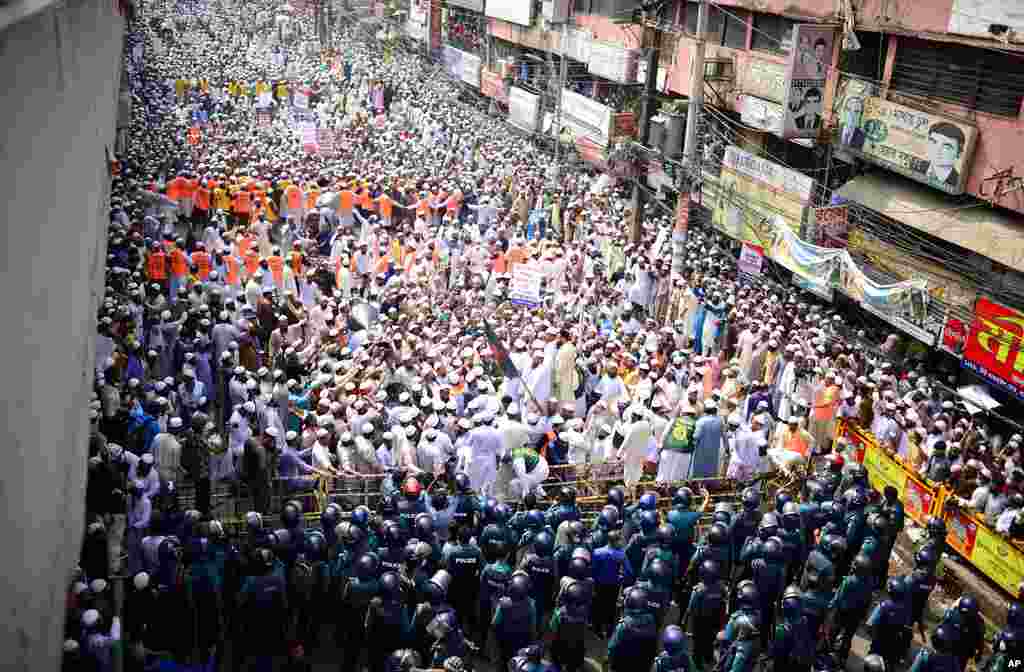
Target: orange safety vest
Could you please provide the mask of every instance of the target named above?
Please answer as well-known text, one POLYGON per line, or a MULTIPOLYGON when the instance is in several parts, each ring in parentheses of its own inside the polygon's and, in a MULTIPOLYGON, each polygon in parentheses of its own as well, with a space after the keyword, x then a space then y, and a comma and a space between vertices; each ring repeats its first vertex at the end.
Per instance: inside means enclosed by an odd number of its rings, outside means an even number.
POLYGON ((242 236, 237 243, 239 256, 244 259, 252 248, 254 243, 253 237, 249 236, 242 236))
POLYGON ((839 388, 834 385, 828 385, 816 396, 815 403, 815 407, 813 411, 815 420, 827 422, 833 419, 837 402, 839 397, 839 388))
POLYGON ((181 188, 181 199, 192 200, 198 185, 197 181, 191 180, 185 180, 181 188))
POLYGON ((197 274, 200 279, 204 281, 208 280, 211 267, 211 258, 209 254, 203 251, 193 252, 192 260, 197 269, 197 274))
POLYGON ((809 449, 808 441, 805 439, 803 431, 798 429, 792 433, 787 427, 787 436, 784 442, 785 449, 795 452, 806 457, 809 449))
POLYGON ((244 256, 244 262, 247 273, 251 276, 255 274, 259 270, 260 262, 260 256, 254 249, 250 249, 244 256))
POLYGON ((284 280, 283 276, 284 264, 284 259, 278 255, 273 255, 267 258, 268 266, 270 268, 274 282, 279 288, 283 288, 283 284, 284 280))
POLYGON ((380 214, 383 219, 391 219, 393 211, 393 202, 386 194, 382 194, 377 200, 379 207, 380 214))
POLYGON ((293 251, 289 254, 292 270, 297 279, 301 276, 303 271, 302 258, 301 253, 293 251))
POLYGON ((430 203, 429 198, 430 197, 419 200, 416 206, 417 215, 425 219, 429 217, 429 210, 430 212, 429 203, 430 203))
POLYGON ((184 188, 186 181, 183 177, 177 177, 170 180, 167 184, 166 196, 170 199, 176 201, 182 198, 184 188))
POLYGON ((226 271, 226 280, 229 285, 238 285, 240 280, 239 275, 240 266, 239 261, 236 257, 229 255, 222 258, 224 259, 226 271))
POLYGON ((360 206, 365 210, 371 210, 373 207, 373 199, 371 194, 368 189, 364 189, 359 196, 359 200, 360 206))
POLYGON ((320 196, 320 192, 318 188, 313 188, 305 192, 306 205, 305 210, 314 210, 316 207, 316 203, 320 196))
POLYGON ((302 192, 297 186, 292 185, 285 189, 287 207, 291 210, 298 210, 302 208, 302 192))
POLYGON ((244 214, 248 214, 251 209, 251 201, 252 197, 251 193, 243 189, 237 192, 234 197, 234 209, 237 213, 244 214))
POLYGON ((499 252, 494 262, 493 267, 493 272, 501 274, 505 273, 507 268, 506 259, 504 255, 499 252))
POLYGON ((385 255, 380 257, 374 270, 374 273, 378 275, 387 272, 389 264, 389 257, 385 255))
POLYGON ((210 198, 211 194, 209 189, 205 187, 199 187, 195 193, 195 201, 198 208, 203 211, 208 211, 210 207, 210 198))
POLYGON ((188 272, 188 264, 184 253, 179 249, 174 249, 170 252, 171 272, 174 277, 184 277, 188 272))
POLYGON ((339 202, 339 212, 346 213, 351 213, 354 203, 355 195, 350 189, 344 189, 339 194, 340 197, 339 202))
POLYGON ((150 280, 165 280, 167 276, 166 273, 166 255, 162 252, 152 252, 148 255, 147 264, 147 275, 150 280))

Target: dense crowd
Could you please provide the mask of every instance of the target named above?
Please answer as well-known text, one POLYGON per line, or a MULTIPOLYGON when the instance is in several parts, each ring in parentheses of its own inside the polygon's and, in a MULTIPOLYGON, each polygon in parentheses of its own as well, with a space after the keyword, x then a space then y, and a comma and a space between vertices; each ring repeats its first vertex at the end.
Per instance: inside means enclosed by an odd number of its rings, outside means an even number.
MULTIPOLYGON (((237 8, 215 1, 148 4, 136 12, 125 59, 134 105, 125 148, 113 161, 107 279, 97 344, 85 539, 68 597, 66 669, 111 669, 120 650, 126 670, 174 666, 307 669, 309 652, 334 643, 342 670, 466 669, 487 659, 511 670, 579 670, 590 638, 605 640, 608 669, 749 671, 769 661, 778 669, 842 670, 859 627, 868 624, 867 672, 880 672, 906 663, 945 549, 945 523, 932 518, 910 574, 890 577, 890 557, 905 520, 895 489, 877 493, 836 428, 839 419, 871 431, 889 452, 933 482, 947 483, 1002 533, 1024 532, 1020 435, 1007 440, 959 405, 893 337, 876 350, 845 328, 844 318, 795 289, 739 277, 730 244, 711 232, 691 229, 682 273, 671 274, 665 233, 671 223, 649 204, 641 241, 627 242, 632 213, 623 186, 581 169, 560 173, 533 141, 469 103, 433 64, 398 50, 384 50, 351 17, 332 19, 330 49, 311 48, 312 18, 307 8, 265 6, 243 21, 237 8), (591 475, 612 486, 597 517, 584 516, 572 487, 558 486, 554 466, 563 478, 591 475), (344 492, 373 483, 372 509, 339 496, 316 517, 302 515, 315 488, 344 492), (226 486, 234 499, 251 503, 242 540, 229 535, 213 493, 226 486), (703 485, 721 476, 743 484, 736 506, 710 504, 703 485), (799 485, 792 494, 763 494, 759 475, 792 471, 799 485), (520 264, 543 276, 539 296, 522 295, 510 282, 520 264), (126 576, 123 616, 116 616, 111 582, 126 576), (180 506, 184 490, 194 492, 194 509, 180 506)), ((977 603, 967 595, 943 616, 913 661, 913 672, 962 672, 986 645, 977 603)), ((990 661, 999 672, 1017 655, 1024 618, 1015 603, 990 661)))

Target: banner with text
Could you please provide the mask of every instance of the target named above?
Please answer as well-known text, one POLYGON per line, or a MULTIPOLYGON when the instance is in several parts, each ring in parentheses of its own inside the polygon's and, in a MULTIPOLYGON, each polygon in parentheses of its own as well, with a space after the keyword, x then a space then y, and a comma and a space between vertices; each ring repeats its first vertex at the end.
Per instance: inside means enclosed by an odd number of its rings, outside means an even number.
POLYGON ((783 102, 783 138, 813 138, 817 136, 822 120, 822 107, 826 82, 832 59, 833 48, 836 32, 834 27, 811 24, 799 24, 793 27, 792 45, 785 81, 785 98, 783 102))
POLYGON ((981 297, 975 305, 975 317, 970 327, 963 353, 964 365, 1002 389, 1024 400, 1024 313, 981 297))

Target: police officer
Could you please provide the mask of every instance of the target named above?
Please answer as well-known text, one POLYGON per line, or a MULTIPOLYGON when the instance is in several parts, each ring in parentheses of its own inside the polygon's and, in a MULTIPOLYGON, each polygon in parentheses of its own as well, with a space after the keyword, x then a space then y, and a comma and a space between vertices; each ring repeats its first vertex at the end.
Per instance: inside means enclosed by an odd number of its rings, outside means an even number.
POLYGON ((851 573, 843 578, 829 606, 834 613, 834 621, 831 634, 833 638, 832 650, 842 664, 846 662, 855 633, 867 615, 870 607, 873 590, 872 562, 866 555, 858 554, 854 559, 851 573))
POLYGON ((530 597, 530 577, 524 572, 517 572, 511 576, 503 596, 498 599, 491 622, 498 643, 501 666, 499 669, 508 669, 508 663, 518 650, 526 646, 536 638, 538 627, 536 605, 530 597))
POLYGON ((427 583, 424 590, 423 601, 417 605, 412 617, 411 629, 414 646, 424 659, 428 659, 428 654, 435 639, 427 632, 427 627, 434 618, 443 613, 455 611, 446 601, 448 590, 451 584, 451 577, 446 570, 438 570, 427 583))
POLYGON ((511 581, 513 571, 506 561, 506 554, 504 544, 499 543, 485 551, 485 557, 488 561, 481 571, 478 595, 480 621, 483 626, 481 634, 480 648, 486 651, 486 646, 494 613, 498 603, 504 595, 511 581))
POLYGON ((935 577, 932 569, 935 565, 932 552, 928 548, 922 547, 915 555, 915 567, 907 578, 907 588, 909 599, 911 625, 917 625, 923 640, 923 623, 925 608, 930 595, 935 586, 935 577))
POLYGON ((585 528, 581 521, 567 521, 561 528, 561 534, 564 538, 563 543, 556 545, 553 555, 559 578, 568 575, 568 565, 575 551, 580 548, 585 548, 584 544, 585 528))
POLYGON ((411 621, 407 607, 402 601, 400 577, 397 573, 385 570, 379 581, 379 593, 370 601, 365 618, 365 632, 371 671, 384 672, 387 656, 397 648, 402 648, 408 644, 411 621))
MULTIPOLYGON (((742 510, 733 518, 729 527, 729 535, 731 547, 731 558, 738 559, 748 539, 755 538, 761 521, 762 515, 759 510, 760 502, 760 496, 754 488, 745 488, 741 494, 742 510)), ((741 577, 740 575, 744 568, 743 564, 739 562, 733 563, 730 585, 734 585, 741 577)))
POLYGON ((823 489, 823 494, 826 500, 833 500, 842 481, 842 474, 845 464, 844 458, 838 453, 831 453, 826 457, 827 463, 826 471, 819 480, 823 489))
POLYGON ((653 663, 656 653, 658 634, 654 619, 648 609, 648 596, 642 588, 632 587, 624 595, 623 616, 619 621, 608 644, 609 671, 614 672, 626 672, 627 670, 648 669, 653 663))
POLYGON ((244 583, 238 597, 240 619, 235 638, 236 668, 240 669, 241 660, 248 657, 252 669, 271 669, 271 658, 284 650, 288 627, 287 613, 288 607, 285 582, 282 576, 274 572, 274 555, 268 548, 256 549, 251 565, 253 572, 244 583))
POLYGON ((940 624, 934 630, 930 639, 931 650, 927 647, 921 647, 911 666, 910 672, 958 672, 960 668, 960 661, 955 649, 958 644, 956 628, 948 625, 940 624))
POLYGON ((531 596, 534 600, 538 615, 538 623, 543 627, 551 610, 551 604, 556 578, 556 568, 553 556, 554 546, 554 539, 550 532, 542 529, 532 540, 530 548, 523 557, 518 569, 526 572, 531 580, 531 596))
POLYGON ((918 551, 930 551, 929 563, 925 568, 934 575, 943 554, 946 550, 946 545, 947 527, 943 519, 936 516, 931 516, 926 523, 927 537, 925 542, 918 551))
POLYGON ((455 475, 453 501, 454 506, 453 523, 459 527, 468 526, 475 535, 479 524, 477 519, 480 511, 480 504, 478 495, 472 491, 470 478, 466 473, 460 472, 455 475))
POLYGON ((732 574, 731 552, 729 541, 728 528, 725 524, 717 522, 711 525, 702 544, 698 545, 692 557, 687 573, 689 578, 694 578, 703 561, 709 559, 714 560, 718 565, 721 577, 726 581, 732 574))
POLYGON ((471 543, 472 529, 467 525, 461 525, 457 531, 457 543, 446 551, 443 562, 451 578, 450 594, 453 605, 462 618, 466 631, 472 639, 479 636, 479 617, 478 596, 480 589, 480 575, 484 564, 482 551, 471 543))
POLYGON ((558 672, 558 667, 551 662, 543 659, 543 645, 539 644, 533 644, 518 651, 516 656, 510 660, 507 668, 508 672, 558 672))
POLYGON ((610 637, 615 624, 616 603, 621 586, 630 586, 634 581, 633 570, 621 546, 621 531, 613 530, 608 533, 605 544, 595 549, 592 558, 592 570, 595 586, 594 612, 592 621, 595 631, 602 637, 610 637))
POLYGON ((771 655, 775 670, 784 670, 796 672, 809 672, 815 651, 815 641, 805 615, 802 600, 802 595, 798 586, 791 585, 784 592, 781 602, 781 621, 776 627, 771 649, 771 655))
POLYGON ((809 551, 806 545, 799 505, 795 502, 790 501, 783 504, 782 517, 782 527, 780 534, 787 557, 787 583, 793 583, 798 581, 809 551))
POLYGON ((295 598, 293 609, 296 616, 296 637, 308 652, 316 643, 320 624, 327 613, 331 579, 330 567, 326 560, 327 544, 324 534, 319 530, 307 530, 303 548, 293 568, 293 594, 295 598))
POLYGON ((760 643, 759 624, 756 616, 745 610, 739 610, 730 620, 725 629, 720 635, 718 642, 720 649, 719 657, 716 667, 716 672, 751 672, 755 668, 760 651, 760 643))
POLYGON ((646 565, 645 569, 636 585, 643 588, 647 592, 649 608, 655 619, 657 627, 660 631, 666 613, 671 603, 673 573, 668 563, 658 557, 653 557, 646 565))
POLYGON ((431 662, 433 668, 449 668, 453 659, 460 661, 467 658, 470 648, 459 625, 457 615, 453 612, 444 612, 434 617, 427 627, 427 631, 434 639, 427 660, 431 662))
POLYGON ((561 523, 567 521, 580 520, 580 513, 576 504, 576 493, 574 489, 570 487, 562 487, 559 491, 557 503, 553 505, 546 513, 546 523, 551 528, 557 530, 561 523))
POLYGON ((867 622, 871 637, 869 653, 880 656, 884 659, 887 669, 893 669, 905 655, 909 638, 911 623, 909 598, 904 577, 891 577, 887 583, 888 598, 876 605, 867 622))
POLYGON ((384 524, 383 534, 384 548, 379 558, 382 571, 392 571, 397 573, 401 572, 407 556, 406 547, 406 536, 400 523, 396 521, 391 521, 384 524))
POLYGON ((672 497, 672 505, 666 516, 666 522, 672 525, 675 533, 673 548, 681 568, 688 568, 694 549, 694 537, 697 524, 707 507, 711 495, 705 490, 704 495, 704 500, 699 510, 692 510, 693 492, 688 487, 683 487, 676 490, 672 497))
MULTIPOLYGON (((635 504, 624 508, 622 518, 624 522, 624 539, 631 540, 632 536, 641 528, 641 516, 645 511, 656 512, 658 494, 654 492, 645 492, 639 498, 635 504)), ((616 490, 614 488, 609 494, 609 503, 612 503, 612 492, 616 490)))
POLYGON ((960 663, 960 672, 964 672, 969 661, 979 655, 984 647, 984 641, 985 627, 975 598, 969 595, 960 597, 955 605, 947 609, 942 618, 940 624, 954 628, 958 631, 956 653, 960 663))
POLYGON ((869 516, 867 522, 867 527, 860 553, 868 557, 872 561, 873 575, 879 588, 883 579, 888 575, 888 557, 885 553, 889 547, 890 530, 888 517, 883 511, 879 510, 869 516))
POLYGON ((552 637, 552 654, 554 661, 563 672, 575 672, 582 668, 584 659, 586 627, 592 603, 591 598, 586 591, 582 582, 575 582, 564 590, 562 604, 554 611, 548 627, 552 637))
POLYGON ((694 662, 689 654, 687 639, 682 629, 674 624, 665 628, 661 635, 662 650, 655 659, 649 672, 695 672, 694 662))
POLYGON ((761 603, 760 612, 763 620, 761 629, 762 637, 762 648, 767 648, 769 637, 774 632, 775 618, 775 606, 782 595, 785 587, 785 559, 782 541, 777 537, 770 537, 763 545, 763 556, 752 561, 751 566, 750 578, 757 588, 761 603))
POLYGON ((338 638, 343 644, 342 671, 358 669, 365 640, 365 623, 370 604, 380 591, 378 576, 380 566, 378 557, 371 553, 365 553, 356 560, 354 567, 354 575, 346 581, 342 597, 342 605, 343 617, 338 620, 338 638))
POLYGON ((702 669, 706 669, 713 661, 715 639, 726 608, 726 586, 721 579, 720 566, 715 560, 707 559, 702 562, 699 571, 699 581, 692 591, 688 605, 681 613, 679 625, 685 628, 689 622, 693 641, 693 662, 702 669))
MULTIPOLYGON (((864 489, 858 486, 850 488, 844 493, 843 498, 845 513, 843 521, 845 538, 847 543, 848 554, 858 552, 862 545, 866 530, 866 515, 864 510, 867 501, 864 489)), ((838 560, 837 576, 845 575, 849 562, 844 560, 838 560)))

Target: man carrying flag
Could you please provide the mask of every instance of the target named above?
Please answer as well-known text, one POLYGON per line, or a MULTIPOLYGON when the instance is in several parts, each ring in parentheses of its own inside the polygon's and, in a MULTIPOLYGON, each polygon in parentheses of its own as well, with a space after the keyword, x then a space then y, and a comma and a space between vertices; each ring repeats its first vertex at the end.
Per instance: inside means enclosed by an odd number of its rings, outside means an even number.
POLYGON ((496 334, 488 321, 485 318, 483 324, 486 338, 490 346, 496 363, 506 378, 511 379, 515 379, 520 377, 520 375, 511 359, 507 350, 499 340, 496 334))

